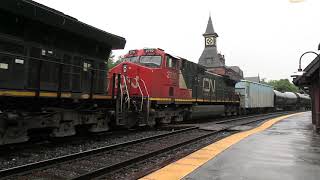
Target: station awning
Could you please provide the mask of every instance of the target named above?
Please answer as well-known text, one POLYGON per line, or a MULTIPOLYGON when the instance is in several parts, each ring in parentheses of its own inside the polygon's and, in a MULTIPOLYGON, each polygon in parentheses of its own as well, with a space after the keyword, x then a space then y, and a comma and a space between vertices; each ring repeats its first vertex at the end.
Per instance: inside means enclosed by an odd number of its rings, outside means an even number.
POLYGON ((126 42, 125 38, 109 33, 89 25, 79 21, 77 19, 67 15, 63 13, 30 0, 0 0, 0 9, 15 14, 49 25, 55 27, 59 28, 63 30, 68 31, 87 38, 95 40, 102 43, 106 44, 114 49, 123 49, 126 42))

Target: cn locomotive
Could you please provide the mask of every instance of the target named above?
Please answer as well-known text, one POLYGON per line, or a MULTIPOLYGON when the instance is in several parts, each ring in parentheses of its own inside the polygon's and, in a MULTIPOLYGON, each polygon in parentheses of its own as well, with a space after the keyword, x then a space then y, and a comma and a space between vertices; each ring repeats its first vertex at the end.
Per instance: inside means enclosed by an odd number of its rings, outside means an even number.
POLYGON ((139 50, 131 50, 128 54, 124 56, 124 61, 109 71, 109 77, 121 74, 121 76, 117 77, 114 86, 120 97, 121 109, 116 112, 121 112, 125 117, 119 117, 118 121, 124 125, 128 125, 127 120, 133 125, 153 125, 158 122, 163 123, 178 122, 196 115, 211 115, 222 110, 227 114, 236 114, 239 106, 240 100, 235 91, 235 81, 223 76, 209 72, 202 66, 182 58, 177 57, 167 53, 161 49, 143 49, 139 50))

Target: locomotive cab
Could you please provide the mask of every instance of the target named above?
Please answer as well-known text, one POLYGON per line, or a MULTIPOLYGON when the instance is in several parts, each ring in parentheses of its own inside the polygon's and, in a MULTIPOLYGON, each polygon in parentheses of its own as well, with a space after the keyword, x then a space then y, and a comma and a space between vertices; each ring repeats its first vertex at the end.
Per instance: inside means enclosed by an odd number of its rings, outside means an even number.
POLYGON ((121 123, 123 114, 131 114, 122 119, 124 119, 137 116, 144 116, 136 119, 149 119, 146 121, 136 123, 140 125, 147 125, 156 123, 149 115, 153 110, 151 107, 155 104, 173 104, 173 98, 187 98, 191 99, 191 94, 187 88, 180 72, 181 59, 164 52, 162 49, 143 49, 141 50, 132 50, 122 58, 122 62, 109 71, 109 77, 113 77, 110 81, 108 92, 120 101, 117 115, 121 118, 117 120, 116 119, 117 125, 121 125, 136 124, 135 120, 124 120, 121 123))
MULTIPOLYGON (((179 74, 181 59, 166 53, 160 49, 144 49, 142 50, 131 50, 122 60, 122 62, 112 69, 111 69, 109 73, 111 78, 115 74, 121 74, 122 79, 126 78, 124 79, 128 82, 121 81, 121 85, 124 89, 127 83, 127 86, 129 95, 140 96, 144 96, 147 94, 153 98, 170 98, 174 97, 183 98, 192 98, 189 96, 187 96, 182 93, 180 93, 181 89, 186 89, 186 86, 178 86, 183 84, 183 81, 179 80, 179 74), (139 86, 141 89, 140 91, 139 86)), ((119 87, 114 86, 116 92, 119 87)))

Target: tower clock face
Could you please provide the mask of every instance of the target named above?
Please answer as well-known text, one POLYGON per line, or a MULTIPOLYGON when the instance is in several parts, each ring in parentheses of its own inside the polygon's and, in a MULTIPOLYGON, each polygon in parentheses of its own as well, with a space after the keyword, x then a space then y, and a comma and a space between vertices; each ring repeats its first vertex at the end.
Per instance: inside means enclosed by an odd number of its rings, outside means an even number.
POLYGON ((211 46, 215 44, 215 40, 214 37, 206 37, 205 40, 205 42, 207 46, 211 46))

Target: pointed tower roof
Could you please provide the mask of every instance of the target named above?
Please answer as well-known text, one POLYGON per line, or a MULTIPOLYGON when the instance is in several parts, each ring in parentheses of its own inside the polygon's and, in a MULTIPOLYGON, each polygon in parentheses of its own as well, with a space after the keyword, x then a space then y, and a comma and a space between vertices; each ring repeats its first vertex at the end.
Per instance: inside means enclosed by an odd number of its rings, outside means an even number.
POLYGON ((206 30, 204 34, 203 33, 204 36, 209 35, 213 35, 217 37, 218 37, 218 35, 214 30, 211 18, 211 14, 209 17, 209 18, 206 30))
POLYGON ((206 31, 203 35, 205 38, 205 47, 199 59, 198 63, 208 68, 225 66, 225 60, 221 61, 220 57, 218 55, 217 48, 216 44, 207 45, 206 42, 206 38, 209 37, 214 37, 214 42, 216 42, 215 39, 219 36, 215 32, 213 28, 211 17, 210 15, 209 18, 207 26, 206 31))

